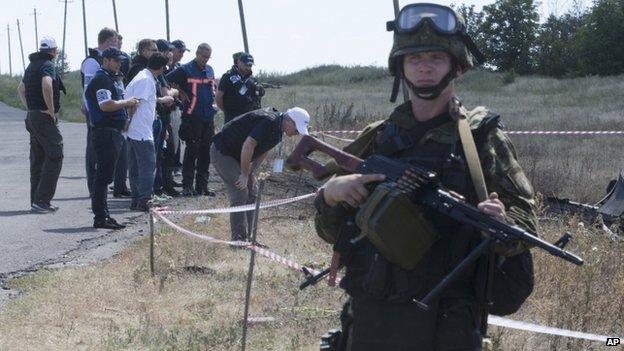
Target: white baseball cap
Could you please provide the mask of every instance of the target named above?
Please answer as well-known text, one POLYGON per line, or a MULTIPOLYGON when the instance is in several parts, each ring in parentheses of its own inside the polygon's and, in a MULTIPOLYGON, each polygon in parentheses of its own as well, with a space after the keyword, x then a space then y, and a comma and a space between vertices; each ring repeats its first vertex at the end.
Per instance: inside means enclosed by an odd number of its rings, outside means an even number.
POLYGON ((54 38, 50 36, 43 36, 40 41, 40 44, 39 49, 54 49, 58 47, 56 42, 54 38))
POLYGON ((308 135, 308 127, 310 118, 309 114, 305 109, 298 107, 294 107, 287 110, 286 114, 289 118, 293 120, 297 129, 298 133, 302 135, 308 135))

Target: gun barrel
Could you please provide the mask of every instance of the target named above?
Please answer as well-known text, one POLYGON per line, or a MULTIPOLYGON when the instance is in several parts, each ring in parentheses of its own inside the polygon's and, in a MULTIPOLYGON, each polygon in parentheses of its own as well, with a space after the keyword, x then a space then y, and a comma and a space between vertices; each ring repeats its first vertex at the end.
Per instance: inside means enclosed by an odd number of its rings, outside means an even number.
POLYGON ((433 201, 429 195, 427 202, 437 208, 442 212, 459 221, 469 224, 503 242, 513 240, 521 240, 546 251, 551 254, 574 264, 579 265, 583 265, 583 259, 530 233, 517 225, 509 224, 483 213, 475 207, 462 201, 454 196, 450 193, 441 189, 437 189, 435 195, 433 201))

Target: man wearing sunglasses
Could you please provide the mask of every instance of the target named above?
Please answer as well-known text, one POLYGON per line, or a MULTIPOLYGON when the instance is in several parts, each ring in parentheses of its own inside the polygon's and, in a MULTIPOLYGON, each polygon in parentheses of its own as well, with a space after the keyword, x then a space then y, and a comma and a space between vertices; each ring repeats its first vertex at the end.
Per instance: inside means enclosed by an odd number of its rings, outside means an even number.
MULTIPOLYGON (((415 267, 406 268, 390 256, 386 257, 368 239, 358 240, 362 223, 366 224, 366 213, 358 213, 358 208, 368 206, 367 199, 375 199, 377 192, 370 194, 366 184, 384 181, 384 175, 368 174, 353 174, 334 177, 328 181, 314 202, 318 212, 315 219, 317 232, 321 238, 333 244, 347 273, 339 284, 351 296, 341 313, 342 334, 335 339, 338 350, 481 350, 485 329, 482 324, 488 312, 485 301, 484 282, 488 275, 486 258, 468 264, 463 272, 431 302, 426 310, 414 302, 423 298, 480 243, 482 235, 469 226, 463 225, 442 215, 415 208, 413 213, 422 216, 428 224, 418 228, 411 226, 403 228, 410 218, 400 217, 385 222, 395 224, 390 235, 403 231, 412 236, 425 232, 435 238, 415 267)), ((388 30, 394 31, 394 44, 389 56, 389 69, 395 80, 390 100, 395 101, 401 83, 408 90, 410 100, 398 106, 388 119, 371 124, 345 151, 362 158, 377 154, 423 166, 436 172, 445 187, 462 195, 483 212, 503 221, 512 221, 535 234, 537 228, 532 188, 518 163, 511 142, 499 127, 499 117, 482 107, 470 111, 460 108, 466 116, 476 144, 490 199, 478 201, 458 131, 458 115, 450 108, 458 106, 455 94, 454 80, 473 67, 473 59, 480 61, 484 59, 465 31, 464 20, 450 7, 421 3, 405 6, 394 21, 388 23, 388 30)), ((498 254, 512 255, 524 252, 524 247, 516 243, 497 249, 498 254)), ((525 262, 532 269, 530 254, 525 262)))

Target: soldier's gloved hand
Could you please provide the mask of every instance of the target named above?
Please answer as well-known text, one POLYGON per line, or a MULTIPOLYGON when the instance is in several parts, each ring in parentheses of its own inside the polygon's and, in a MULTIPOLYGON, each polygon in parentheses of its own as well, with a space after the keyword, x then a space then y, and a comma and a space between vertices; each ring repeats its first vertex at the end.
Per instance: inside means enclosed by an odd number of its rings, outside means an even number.
POLYGON ((505 205, 498 199, 498 195, 495 191, 489 194, 489 199, 482 202, 477 205, 478 209, 484 213, 496 218, 502 221, 505 221, 506 217, 505 205))
POLYGON ((355 209, 365 202, 369 194, 368 190, 366 189, 365 184, 373 182, 379 182, 384 180, 385 176, 382 174, 352 174, 350 175, 340 176, 333 178, 326 183, 323 193, 324 199, 326 204, 332 207, 341 202, 346 202, 355 209))

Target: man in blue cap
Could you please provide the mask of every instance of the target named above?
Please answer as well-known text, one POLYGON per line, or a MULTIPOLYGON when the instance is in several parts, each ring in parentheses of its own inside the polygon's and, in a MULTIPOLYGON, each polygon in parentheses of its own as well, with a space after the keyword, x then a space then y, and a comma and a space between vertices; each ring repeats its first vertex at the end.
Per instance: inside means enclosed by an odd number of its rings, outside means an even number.
POLYGON ((114 47, 110 47, 102 52, 102 63, 101 67, 90 81, 85 92, 85 98, 92 127, 91 136, 97 164, 91 196, 95 228, 120 229, 126 227, 110 217, 107 205, 107 187, 113 180, 115 165, 119 157, 124 138, 122 134, 128 118, 126 108, 136 106, 140 100, 134 98, 124 99, 123 85, 117 78, 124 55, 120 50, 114 47))
POLYGON ((247 112, 261 108, 261 99, 264 94, 264 90, 253 76, 252 66, 254 65, 254 60, 253 56, 247 53, 238 53, 234 55, 234 64, 232 68, 221 77, 216 97, 217 106, 224 112, 224 125, 237 116, 241 115, 247 112))

